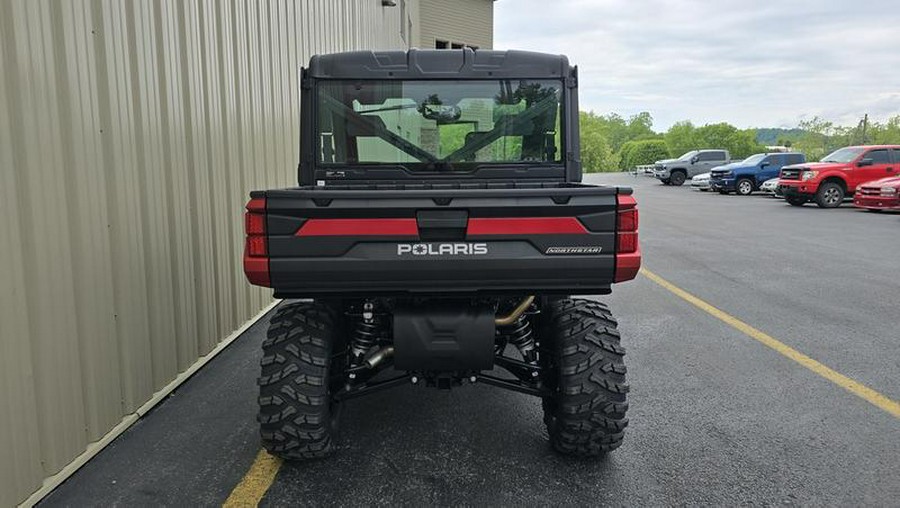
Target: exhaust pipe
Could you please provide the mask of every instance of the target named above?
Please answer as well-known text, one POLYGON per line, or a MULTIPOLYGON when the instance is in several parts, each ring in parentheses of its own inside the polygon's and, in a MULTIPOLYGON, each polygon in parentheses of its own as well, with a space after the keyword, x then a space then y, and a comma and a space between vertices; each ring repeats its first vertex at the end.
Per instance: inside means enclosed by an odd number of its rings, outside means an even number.
POLYGON ((495 326, 507 326, 513 323, 531 306, 535 298, 533 295, 527 297, 509 314, 505 316, 495 318, 495 326))
POLYGON ((374 369, 381 363, 390 357, 394 355, 394 346, 385 346, 380 349, 374 353, 366 359, 366 364, 370 369, 374 369))

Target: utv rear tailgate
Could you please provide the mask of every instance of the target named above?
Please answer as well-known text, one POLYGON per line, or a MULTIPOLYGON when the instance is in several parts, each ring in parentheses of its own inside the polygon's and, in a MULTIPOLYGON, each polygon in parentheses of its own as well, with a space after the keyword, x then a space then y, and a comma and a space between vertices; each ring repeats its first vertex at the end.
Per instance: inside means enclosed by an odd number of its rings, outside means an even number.
POLYGON ((617 203, 624 195, 632 204, 631 189, 571 184, 540 188, 485 188, 338 190, 320 187, 306 187, 252 193, 253 201, 264 203, 268 264, 268 281, 278 297, 319 297, 331 295, 360 295, 552 292, 570 294, 604 294, 617 277, 617 203))

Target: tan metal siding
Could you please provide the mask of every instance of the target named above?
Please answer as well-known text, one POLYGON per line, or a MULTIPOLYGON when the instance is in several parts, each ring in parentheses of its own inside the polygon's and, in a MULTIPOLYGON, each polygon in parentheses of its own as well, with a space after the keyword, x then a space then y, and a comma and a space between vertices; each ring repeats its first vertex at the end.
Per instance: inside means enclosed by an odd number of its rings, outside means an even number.
POLYGON ((422 48, 435 48, 435 40, 441 40, 473 46, 483 49, 493 49, 493 6, 494 0, 420 0, 420 31, 416 45, 422 48))
MULTIPOLYGON (((298 68, 314 53, 363 48, 406 48, 400 37, 400 8, 383 8, 379 0, 129 0, 0 0, 0 170, 0 450, 0 507, 18 504, 112 429, 136 418, 135 411, 271 301, 270 292, 248 286, 241 272, 242 208, 250 189, 294 184, 298 149, 298 68)), ((418 15, 417 1, 407 0, 409 14, 418 15)))

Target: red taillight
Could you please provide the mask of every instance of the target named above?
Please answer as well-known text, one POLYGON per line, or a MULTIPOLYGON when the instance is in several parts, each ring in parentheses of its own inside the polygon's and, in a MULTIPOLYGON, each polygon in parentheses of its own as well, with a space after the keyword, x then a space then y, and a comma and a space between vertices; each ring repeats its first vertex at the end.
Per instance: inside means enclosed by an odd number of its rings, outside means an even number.
POLYGON ((618 212, 618 220, 617 227, 618 231, 637 231, 638 227, 638 213, 636 209, 631 209, 618 212))
POLYGON ((266 237, 262 236, 251 236, 246 238, 247 254, 252 257, 267 257, 266 237))
POLYGON ((637 251, 638 244, 637 233, 618 233, 618 246, 617 253, 632 253, 637 251))
POLYGON ((265 217, 264 213, 248 212, 245 215, 245 233, 248 235, 265 235, 265 217))
POLYGON ((621 282, 634 279, 639 271, 641 263, 641 255, 638 238, 639 215, 636 201, 633 196, 621 194, 617 196, 617 237, 615 282, 621 282))
POLYGON ((253 198, 246 204, 245 225, 246 237, 243 264, 246 277, 253 285, 270 286, 269 263, 267 246, 266 225, 266 198, 253 198))

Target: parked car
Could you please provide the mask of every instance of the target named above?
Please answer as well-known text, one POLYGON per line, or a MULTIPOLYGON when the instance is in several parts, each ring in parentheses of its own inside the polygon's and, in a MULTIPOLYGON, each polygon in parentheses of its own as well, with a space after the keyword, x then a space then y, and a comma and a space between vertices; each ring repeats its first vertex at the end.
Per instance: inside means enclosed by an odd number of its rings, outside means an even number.
POLYGON ((705 192, 710 189, 710 173, 704 173, 694 176, 691 180, 691 188, 699 190, 705 192))
POLYGON ((782 197, 779 186, 779 178, 775 177, 765 181, 761 186, 760 184, 760 190, 766 194, 774 198, 782 197))
POLYGON ((676 159, 668 159, 655 162, 654 176, 667 185, 681 186, 687 179, 706 172, 715 167, 730 163, 730 154, 727 150, 709 149, 707 150, 696 150, 688 152, 676 159))
POLYGON ((832 208, 840 206, 846 196, 853 195, 860 184, 886 177, 900 175, 900 145, 875 145, 873 146, 852 146, 839 149, 823 158, 821 162, 786 166, 782 170, 780 177, 780 187, 789 203, 794 206, 801 206, 813 199, 821 208, 832 208))
MULTIPOLYGON (((864 183, 859 186, 853 201, 854 206, 875 212, 879 212, 883 210, 900 210, 900 176, 894 176, 864 183)), ((895 151, 895 156, 900 154, 900 152, 895 151)), ((900 163, 900 158, 894 160, 900 163)))
POLYGON ((711 189, 724 194, 734 192, 740 195, 750 195, 754 190, 758 190, 763 182, 778 176, 783 166, 807 162, 803 153, 794 152, 788 153, 763 153, 752 155, 740 162, 730 164, 724 167, 713 169, 710 184, 711 189))

